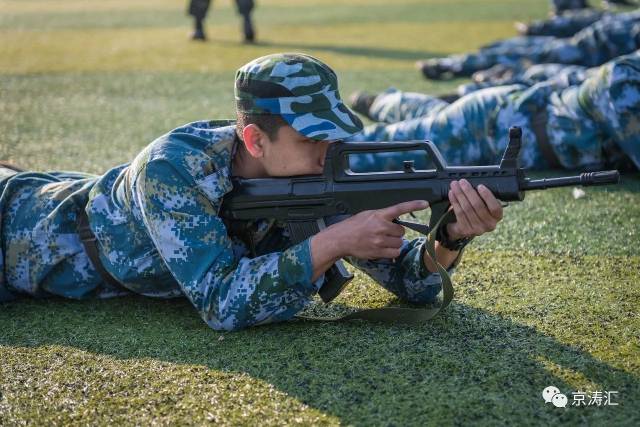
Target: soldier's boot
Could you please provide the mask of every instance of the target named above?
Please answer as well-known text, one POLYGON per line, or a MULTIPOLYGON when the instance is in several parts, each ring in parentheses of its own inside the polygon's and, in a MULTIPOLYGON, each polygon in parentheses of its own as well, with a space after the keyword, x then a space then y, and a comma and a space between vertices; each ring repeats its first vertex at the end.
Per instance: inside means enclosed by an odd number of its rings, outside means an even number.
POLYGON ((199 18, 194 18, 195 25, 194 27, 194 31, 192 35, 192 40, 205 41, 206 39, 206 35, 204 31, 203 19, 199 18))
POLYGON ((422 73, 425 78, 433 80, 442 80, 449 79, 453 77, 449 69, 441 65, 440 61, 436 58, 432 58, 424 61, 420 61, 416 62, 416 66, 422 73))
POLYGON ((363 91, 353 92, 349 98, 349 104, 352 109, 358 113, 362 114, 362 115, 371 119, 370 115, 370 110, 371 106, 375 100, 377 96, 363 91))

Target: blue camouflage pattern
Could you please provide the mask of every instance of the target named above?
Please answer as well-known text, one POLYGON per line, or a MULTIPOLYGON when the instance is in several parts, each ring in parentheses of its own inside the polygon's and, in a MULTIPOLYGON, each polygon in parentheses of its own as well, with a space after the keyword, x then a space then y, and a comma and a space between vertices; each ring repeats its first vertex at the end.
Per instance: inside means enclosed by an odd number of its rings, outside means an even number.
POLYGON ((584 9, 589 7, 587 0, 550 0, 552 12, 556 14, 560 14, 566 11, 577 10, 584 9))
POLYGON ((568 86, 579 84, 596 71, 597 67, 589 68, 582 66, 550 63, 546 64, 537 64, 529 65, 521 62, 516 65, 507 66, 502 64, 498 64, 487 70, 479 71, 472 75, 473 82, 459 85, 457 89, 457 93, 462 96, 480 89, 503 85, 520 84, 527 86, 531 86, 537 83, 551 79, 560 80, 564 80, 563 85, 568 86))
MULTIPOLYGON (((233 121, 198 121, 175 129, 151 143, 129 164, 114 167, 101 176, 67 172, 30 172, 14 173, 0 167, 0 261, 0 303, 18 295, 41 297, 58 296, 75 299, 116 297, 132 293, 161 298, 186 297, 212 329, 231 330, 290 319, 312 301, 325 277, 312 282, 312 264, 309 239, 293 245, 284 224, 269 219, 247 222, 242 233, 231 232, 218 215, 223 196, 231 190, 232 160, 238 142, 233 121), (102 264, 121 286, 113 287, 103 281, 88 258, 76 231, 76 219, 81 208, 85 210, 96 238, 102 264), (245 232, 249 233, 255 243, 255 253, 247 245, 245 232)), ((403 300, 418 304, 435 303, 441 288, 440 275, 427 271, 423 261, 425 241, 419 238, 404 241, 399 258, 370 261, 348 258, 349 262, 403 300)))
MULTIPOLYGON (((440 105, 432 112, 417 118, 413 111, 423 112, 419 94, 412 93, 406 97, 401 91, 387 91, 376 97, 368 116, 382 123, 366 127, 353 141, 387 141, 432 140, 450 165, 478 165, 498 163, 508 141, 509 126, 520 126, 523 130, 522 167, 546 170, 550 165, 541 153, 532 122, 541 112, 546 113, 547 119, 544 125, 548 140, 563 167, 570 169, 588 169, 599 168, 619 161, 626 156, 634 163, 636 168, 640 168, 640 52, 615 59, 593 71, 582 83, 573 85, 566 79, 551 79, 528 86, 521 84, 494 87, 475 91, 444 107, 440 105), (392 124, 383 116, 375 114, 391 111, 393 118, 403 120, 392 124), (409 100, 405 106, 399 106, 405 99, 409 100), (405 115, 398 118, 398 112, 405 115)), ((376 157, 372 155, 353 158, 351 167, 361 171, 375 171, 402 168, 402 159, 397 156, 376 157)), ((423 95, 424 105, 433 104, 433 96, 423 95)))
POLYGON ((236 110, 243 113, 258 114, 272 114, 279 115, 298 132, 312 139, 334 141, 347 138, 361 131, 363 127, 361 120, 343 102, 339 93, 337 75, 332 69, 318 59, 308 55, 297 53, 280 53, 260 57, 246 64, 236 72, 235 88, 236 110))
POLYGON ((400 91, 394 88, 390 88, 378 95, 369 108, 369 112, 368 117, 375 121, 387 123, 394 123, 415 118, 422 117, 428 114, 434 114, 449 105, 449 103, 435 96, 428 95, 414 92, 408 92, 400 91))
POLYGON ((585 9, 579 9, 569 10, 545 20, 537 20, 529 23, 525 26, 526 30, 521 34, 531 36, 552 36, 562 38, 572 36, 581 30, 601 19, 604 16, 610 14, 609 12, 589 8, 585 9))
POLYGON ((616 57, 634 52, 640 47, 640 9, 632 12, 608 15, 581 30, 570 38, 558 38, 551 36, 521 36, 496 42, 482 48, 476 53, 454 55, 443 58, 435 58, 423 61, 421 66, 431 69, 432 76, 438 75, 442 77, 471 76, 474 72, 487 69, 497 64, 503 64, 509 66, 517 66, 519 62, 524 61, 537 64, 544 63, 575 64, 590 67, 598 66, 616 57))

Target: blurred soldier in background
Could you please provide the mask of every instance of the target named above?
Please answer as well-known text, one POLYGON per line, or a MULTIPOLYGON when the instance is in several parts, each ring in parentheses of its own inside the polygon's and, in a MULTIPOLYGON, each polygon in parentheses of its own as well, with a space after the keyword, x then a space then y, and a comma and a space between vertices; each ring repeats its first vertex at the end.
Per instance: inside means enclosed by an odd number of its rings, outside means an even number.
MULTIPOLYGON (((203 23, 211 4, 211 0, 191 0, 189 6, 188 13, 194 17, 194 32, 191 39, 206 41, 206 36, 203 23)), ((245 43, 255 43, 255 33, 251 17, 251 14, 254 7, 254 0, 235 0, 238 13, 242 16, 243 22, 243 34, 245 43)))
MULTIPOLYGON (((517 84, 529 86, 551 79, 563 81, 565 86, 577 85, 596 72, 598 67, 589 68, 582 66, 551 63, 547 64, 531 64, 525 60, 516 65, 510 66, 499 64, 487 70, 479 71, 472 75, 472 82, 459 85, 456 92, 431 96, 431 103, 436 103, 429 105, 424 103, 424 97, 430 95, 420 94, 420 102, 422 106, 417 109, 412 109, 414 116, 423 116, 419 108, 424 108, 425 113, 432 110, 434 106, 441 105, 440 100, 445 101, 444 105, 454 102, 461 97, 478 90, 498 86, 517 84)), ((372 101, 371 95, 364 92, 358 92, 352 95, 352 102, 361 114, 369 116, 369 106, 372 101)), ((371 118, 375 121, 384 121, 388 123, 394 123, 402 119, 395 119, 396 114, 382 114, 386 119, 371 118)), ((396 91, 392 88, 387 91, 396 91)))
MULTIPOLYGON (((353 109, 381 123, 366 127, 363 132, 349 139, 355 141, 386 141, 433 140, 447 161, 453 165, 495 164, 506 147, 509 126, 519 126, 523 129, 522 166, 529 168, 595 168, 610 166, 622 169, 640 168, 640 52, 616 59, 588 73, 588 77, 580 84, 574 84, 568 79, 549 79, 529 87, 521 84, 494 87, 476 91, 451 104, 432 96, 389 90, 373 97, 359 96, 352 97, 353 109)), ((356 172, 388 170, 403 167, 391 156, 385 159, 376 156, 359 158, 351 167, 356 172)))
POLYGON ((535 64, 531 65, 528 61, 522 61, 517 64, 510 66, 499 64, 494 66, 487 70, 479 71, 472 75, 473 82, 459 85, 457 89, 458 98, 474 91, 490 87, 514 84, 522 84, 528 86, 550 79, 565 79, 567 82, 567 86, 581 83, 598 67, 590 68, 577 65, 569 65, 553 63, 547 64, 535 64))
POLYGON ((548 19, 534 21, 527 24, 520 22, 516 22, 515 26, 517 31, 522 35, 531 36, 552 36, 561 38, 566 37, 570 37, 584 28, 599 20, 606 14, 611 14, 608 12, 588 8, 590 9, 569 10, 559 15, 555 15, 548 19))
POLYGON ((551 6, 553 14, 558 15, 568 10, 584 9, 589 8, 589 6, 586 0, 551 0, 551 6))
MULTIPOLYGON (((551 0, 552 14, 559 15, 564 13, 567 11, 586 9, 590 8, 586 0, 551 0)), ((604 7, 611 7, 611 5, 633 6, 635 3, 629 0, 602 0, 604 7)))
POLYGON ((549 36, 521 36, 497 42, 482 48, 477 53, 453 55, 443 58, 434 58, 416 63, 426 78, 433 79, 444 79, 456 77, 471 76, 475 71, 485 70, 497 64, 504 64, 508 66, 517 65, 519 61, 527 60, 533 63, 553 63, 583 65, 591 67, 596 66, 616 57, 633 52, 640 47, 640 11, 604 16, 599 20, 583 29, 570 38, 557 38, 549 36))
POLYGON ((472 77, 473 82, 459 85, 456 93, 432 95, 410 92, 401 92, 392 87, 376 96, 366 92, 356 92, 351 95, 351 104, 354 110, 374 121, 392 124, 404 120, 415 118, 434 113, 472 92, 493 87, 519 84, 529 87, 541 82, 553 79, 557 81, 560 87, 567 87, 580 84, 587 78, 593 75, 598 71, 599 67, 590 68, 574 65, 555 64, 537 64, 529 66, 509 67, 498 64, 488 70, 476 72, 472 77))
POLYGON ((189 4, 188 14, 194 17, 194 31, 192 35, 192 40, 206 40, 206 35, 204 31, 204 20, 207 14, 208 10, 210 6, 210 0, 191 0, 189 4))

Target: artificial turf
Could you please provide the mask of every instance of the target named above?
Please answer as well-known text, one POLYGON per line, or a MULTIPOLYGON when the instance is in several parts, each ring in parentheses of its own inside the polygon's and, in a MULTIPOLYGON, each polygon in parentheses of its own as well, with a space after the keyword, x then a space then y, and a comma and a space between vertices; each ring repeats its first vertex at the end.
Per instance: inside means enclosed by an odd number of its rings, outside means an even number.
MULTIPOLYGON (((161 301, 140 297, 101 301, 25 300, 0 306, 0 425, 100 424, 105 425, 259 424, 448 425, 638 425, 640 421, 640 249, 640 175, 628 173, 617 187, 586 189, 586 196, 575 200, 569 188, 535 193, 505 209, 505 219, 494 233, 475 239, 454 278, 457 298, 442 316, 422 326, 382 325, 357 322, 332 324, 297 321, 224 334, 207 328, 186 300, 161 301), (567 394, 580 391, 616 391, 616 405, 557 408, 543 402, 541 391, 551 384, 567 394)), ((423 80, 412 66, 415 59, 470 50, 493 40, 514 35, 513 21, 545 17, 548 4, 541 0, 444 1, 320 0, 266 0, 259 2, 255 17, 261 45, 240 45, 239 23, 229 2, 216 1, 208 22, 209 43, 190 43, 184 2, 165 0, 154 1, 4 0, 0 4, 0 157, 37 170, 68 169, 97 173, 129 160, 155 137, 185 122, 207 118, 229 118, 233 112, 233 70, 255 56, 280 51, 303 51, 324 59, 339 73, 343 96, 359 88, 377 92, 391 85, 402 89, 434 93, 450 92, 459 81, 438 83, 423 80)), ((354 282, 325 312, 398 303, 392 296, 359 273, 354 282)))

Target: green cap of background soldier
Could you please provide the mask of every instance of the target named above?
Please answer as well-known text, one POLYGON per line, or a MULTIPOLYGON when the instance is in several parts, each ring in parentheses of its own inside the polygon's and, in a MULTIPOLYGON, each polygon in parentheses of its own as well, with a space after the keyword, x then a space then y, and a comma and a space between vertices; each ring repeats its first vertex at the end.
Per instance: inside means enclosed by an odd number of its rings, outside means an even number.
POLYGON ((235 89, 236 108, 240 112, 252 114, 278 114, 298 132, 312 139, 334 141, 348 138, 364 129, 361 120, 342 102, 338 89, 337 77, 334 71, 319 60, 308 55, 296 53, 281 53, 260 57, 244 65, 236 72, 235 89))

